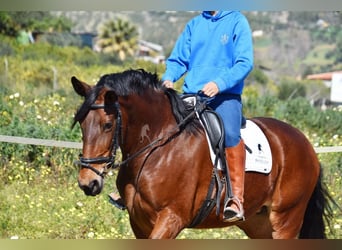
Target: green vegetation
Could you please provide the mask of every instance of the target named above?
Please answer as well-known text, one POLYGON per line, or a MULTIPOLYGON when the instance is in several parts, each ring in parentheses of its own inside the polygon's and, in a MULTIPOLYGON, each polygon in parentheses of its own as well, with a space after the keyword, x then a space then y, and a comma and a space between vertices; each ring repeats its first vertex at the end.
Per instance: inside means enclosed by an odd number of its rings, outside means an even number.
POLYGON ((103 25, 100 32, 99 37, 97 44, 103 53, 115 55, 116 54, 118 55, 121 61, 124 61, 128 56, 133 57, 137 48, 138 34, 136 27, 129 22, 121 19, 118 19, 114 21, 111 20, 103 25))
POLYGON ((331 61, 328 55, 332 52, 336 50, 336 47, 333 45, 325 44, 316 47, 312 50, 309 53, 303 62, 305 65, 305 63, 314 64, 322 66, 329 64, 331 61))
MULTIPOLYGON (((105 189, 102 194, 96 197, 86 197, 77 185, 78 169, 73 162, 78 158, 80 150, 7 143, 0 142, 0 238, 38 239, 51 238, 64 239, 95 238, 135 238, 130 228, 127 213, 114 208, 108 201, 107 196, 114 188, 116 171, 106 178, 105 189)), ((96 53, 90 49, 71 46, 55 46, 48 43, 39 43, 22 46, 17 43, 14 37, 0 35, 0 135, 8 135, 81 142, 80 130, 78 125, 71 129, 73 115, 82 101, 73 91, 70 80, 73 75, 93 85, 102 74, 121 71, 130 68, 142 68, 161 75, 164 70, 164 65, 155 65, 148 62, 136 61, 132 58, 123 62, 110 55, 96 53)), ((259 116, 271 116, 287 122, 303 131, 315 147, 326 146, 342 146, 342 110, 340 106, 331 107, 324 111, 311 106, 307 98, 319 89, 325 88, 319 83, 309 84, 292 76, 283 78, 278 82, 272 81, 262 69, 256 68, 248 79, 244 95, 244 109, 246 117, 259 116)), ((324 179, 332 195, 338 204, 342 205, 342 160, 341 153, 318 154, 324 168, 324 179)), ((186 229, 177 238, 245 238, 244 233, 234 227, 222 229, 198 230, 186 229)), ((332 223, 335 232, 327 231, 329 238, 342 238, 342 216, 340 211, 334 208, 335 217, 332 223)), ((266 47, 271 41, 266 39, 260 42, 260 46, 266 47)), ((265 18, 260 25, 269 23, 265 18)), ((305 63, 312 67, 309 58, 305 63)), ((176 84, 179 90, 180 82, 176 84)))
POLYGON ((64 17, 56 17, 52 15, 48 12, 39 11, 27 12, 29 11, 11 12, 6 12, 0 11, 0 34, 2 34, 13 37, 16 37, 22 29, 42 31, 56 31, 60 32, 65 31, 70 31, 72 26, 71 21, 64 17))

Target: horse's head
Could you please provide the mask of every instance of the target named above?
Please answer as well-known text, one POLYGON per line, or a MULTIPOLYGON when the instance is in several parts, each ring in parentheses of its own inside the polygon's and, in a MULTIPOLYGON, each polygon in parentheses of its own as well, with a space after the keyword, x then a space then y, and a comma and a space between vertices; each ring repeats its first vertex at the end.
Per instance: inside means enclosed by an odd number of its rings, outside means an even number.
MULTIPOLYGON (((174 90, 163 87, 156 74, 149 73, 143 70, 129 70, 119 73, 104 75, 95 86, 91 86, 73 77, 71 81, 76 92, 83 97, 84 101, 75 116, 75 121, 80 123, 82 132, 83 150, 80 160, 81 167, 78 179, 80 188, 88 195, 96 195, 100 193, 103 187, 103 178, 108 169, 114 163, 115 153, 119 143, 124 162, 132 163, 135 156, 143 153, 150 147, 149 143, 159 138, 166 141, 172 133, 180 128, 176 125, 180 123, 186 124, 183 120, 191 112, 186 105, 174 90)), ((197 123, 195 121, 192 125, 186 126, 185 130, 194 131, 197 123)))
POLYGON ((72 77, 71 80, 73 87, 77 94, 84 97, 84 102, 76 114, 74 123, 79 122, 81 127, 82 133, 83 147, 82 154, 80 158, 80 162, 81 168, 79 174, 78 181, 80 188, 84 191, 86 195, 90 195, 94 196, 100 193, 103 187, 103 178, 110 164, 114 163, 113 151, 114 153, 115 141, 116 119, 120 111, 116 105, 117 96, 99 83, 93 87, 79 80, 75 77, 72 77))

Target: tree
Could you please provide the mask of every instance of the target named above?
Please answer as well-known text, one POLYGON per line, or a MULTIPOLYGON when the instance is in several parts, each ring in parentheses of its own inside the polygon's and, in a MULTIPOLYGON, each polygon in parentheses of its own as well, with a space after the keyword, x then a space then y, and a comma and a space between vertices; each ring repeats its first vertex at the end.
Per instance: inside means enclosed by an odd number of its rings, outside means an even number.
POLYGON ((98 37, 97 45, 103 53, 112 54, 117 54, 121 61, 126 59, 127 55, 132 56, 134 55, 137 48, 138 43, 138 35, 137 28, 128 21, 119 18, 116 20, 112 20, 106 23, 101 27, 99 36, 98 37))
POLYGON ((14 21, 10 13, 6 12, 0 12, 0 34, 3 34, 7 36, 12 36, 12 37, 16 36, 17 30, 17 25, 14 21))
POLYGON ((15 12, 0 12, 0 34, 7 36, 15 37, 21 29, 27 29, 33 31, 51 31, 51 30, 60 32, 65 31, 70 31, 72 26, 71 21, 64 17, 56 17, 52 15, 48 12, 40 11, 19 11, 15 12))

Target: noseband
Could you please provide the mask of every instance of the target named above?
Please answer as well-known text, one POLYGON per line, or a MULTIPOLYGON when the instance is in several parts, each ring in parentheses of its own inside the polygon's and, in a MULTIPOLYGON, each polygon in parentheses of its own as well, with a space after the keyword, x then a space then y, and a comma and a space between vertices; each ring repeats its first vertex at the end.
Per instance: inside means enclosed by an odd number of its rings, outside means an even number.
MULTIPOLYGON (((81 155, 80 154, 79 161, 76 163, 82 168, 86 168, 91 170, 103 178, 110 168, 115 168, 120 166, 121 165, 116 165, 114 164, 116 156, 117 149, 119 148, 119 144, 118 139, 120 135, 122 123, 121 118, 121 114, 120 107, 118 102, 115 102, 114 105, 115 110, 117 115, 115 131, 112 139, 111 146, 111 152, 110 156, 106 157, 100 156, 102 157, 86 158, 81 155), (104 169, 102 172, 92 166, 91 164, 105 164, 104 169)), ((109 106, 102 104, 94 104, 90 106, 90 110, 104 109, 109 106)))

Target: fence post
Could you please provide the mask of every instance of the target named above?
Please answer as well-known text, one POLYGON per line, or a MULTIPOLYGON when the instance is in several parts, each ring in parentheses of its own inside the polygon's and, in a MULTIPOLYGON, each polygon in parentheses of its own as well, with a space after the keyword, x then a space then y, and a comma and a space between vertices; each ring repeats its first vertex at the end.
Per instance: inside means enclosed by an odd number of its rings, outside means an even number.
POLYGON ((57 69, 53 66, 51 66, 51 68, 53 72, 53 91, 56 91, 58 89, 57 74, 58 73, 57 69))
POLYGON ((4 58, 5 72, 5 79, 7 79, 8 73, 8 62, 7 57, 4 58))

